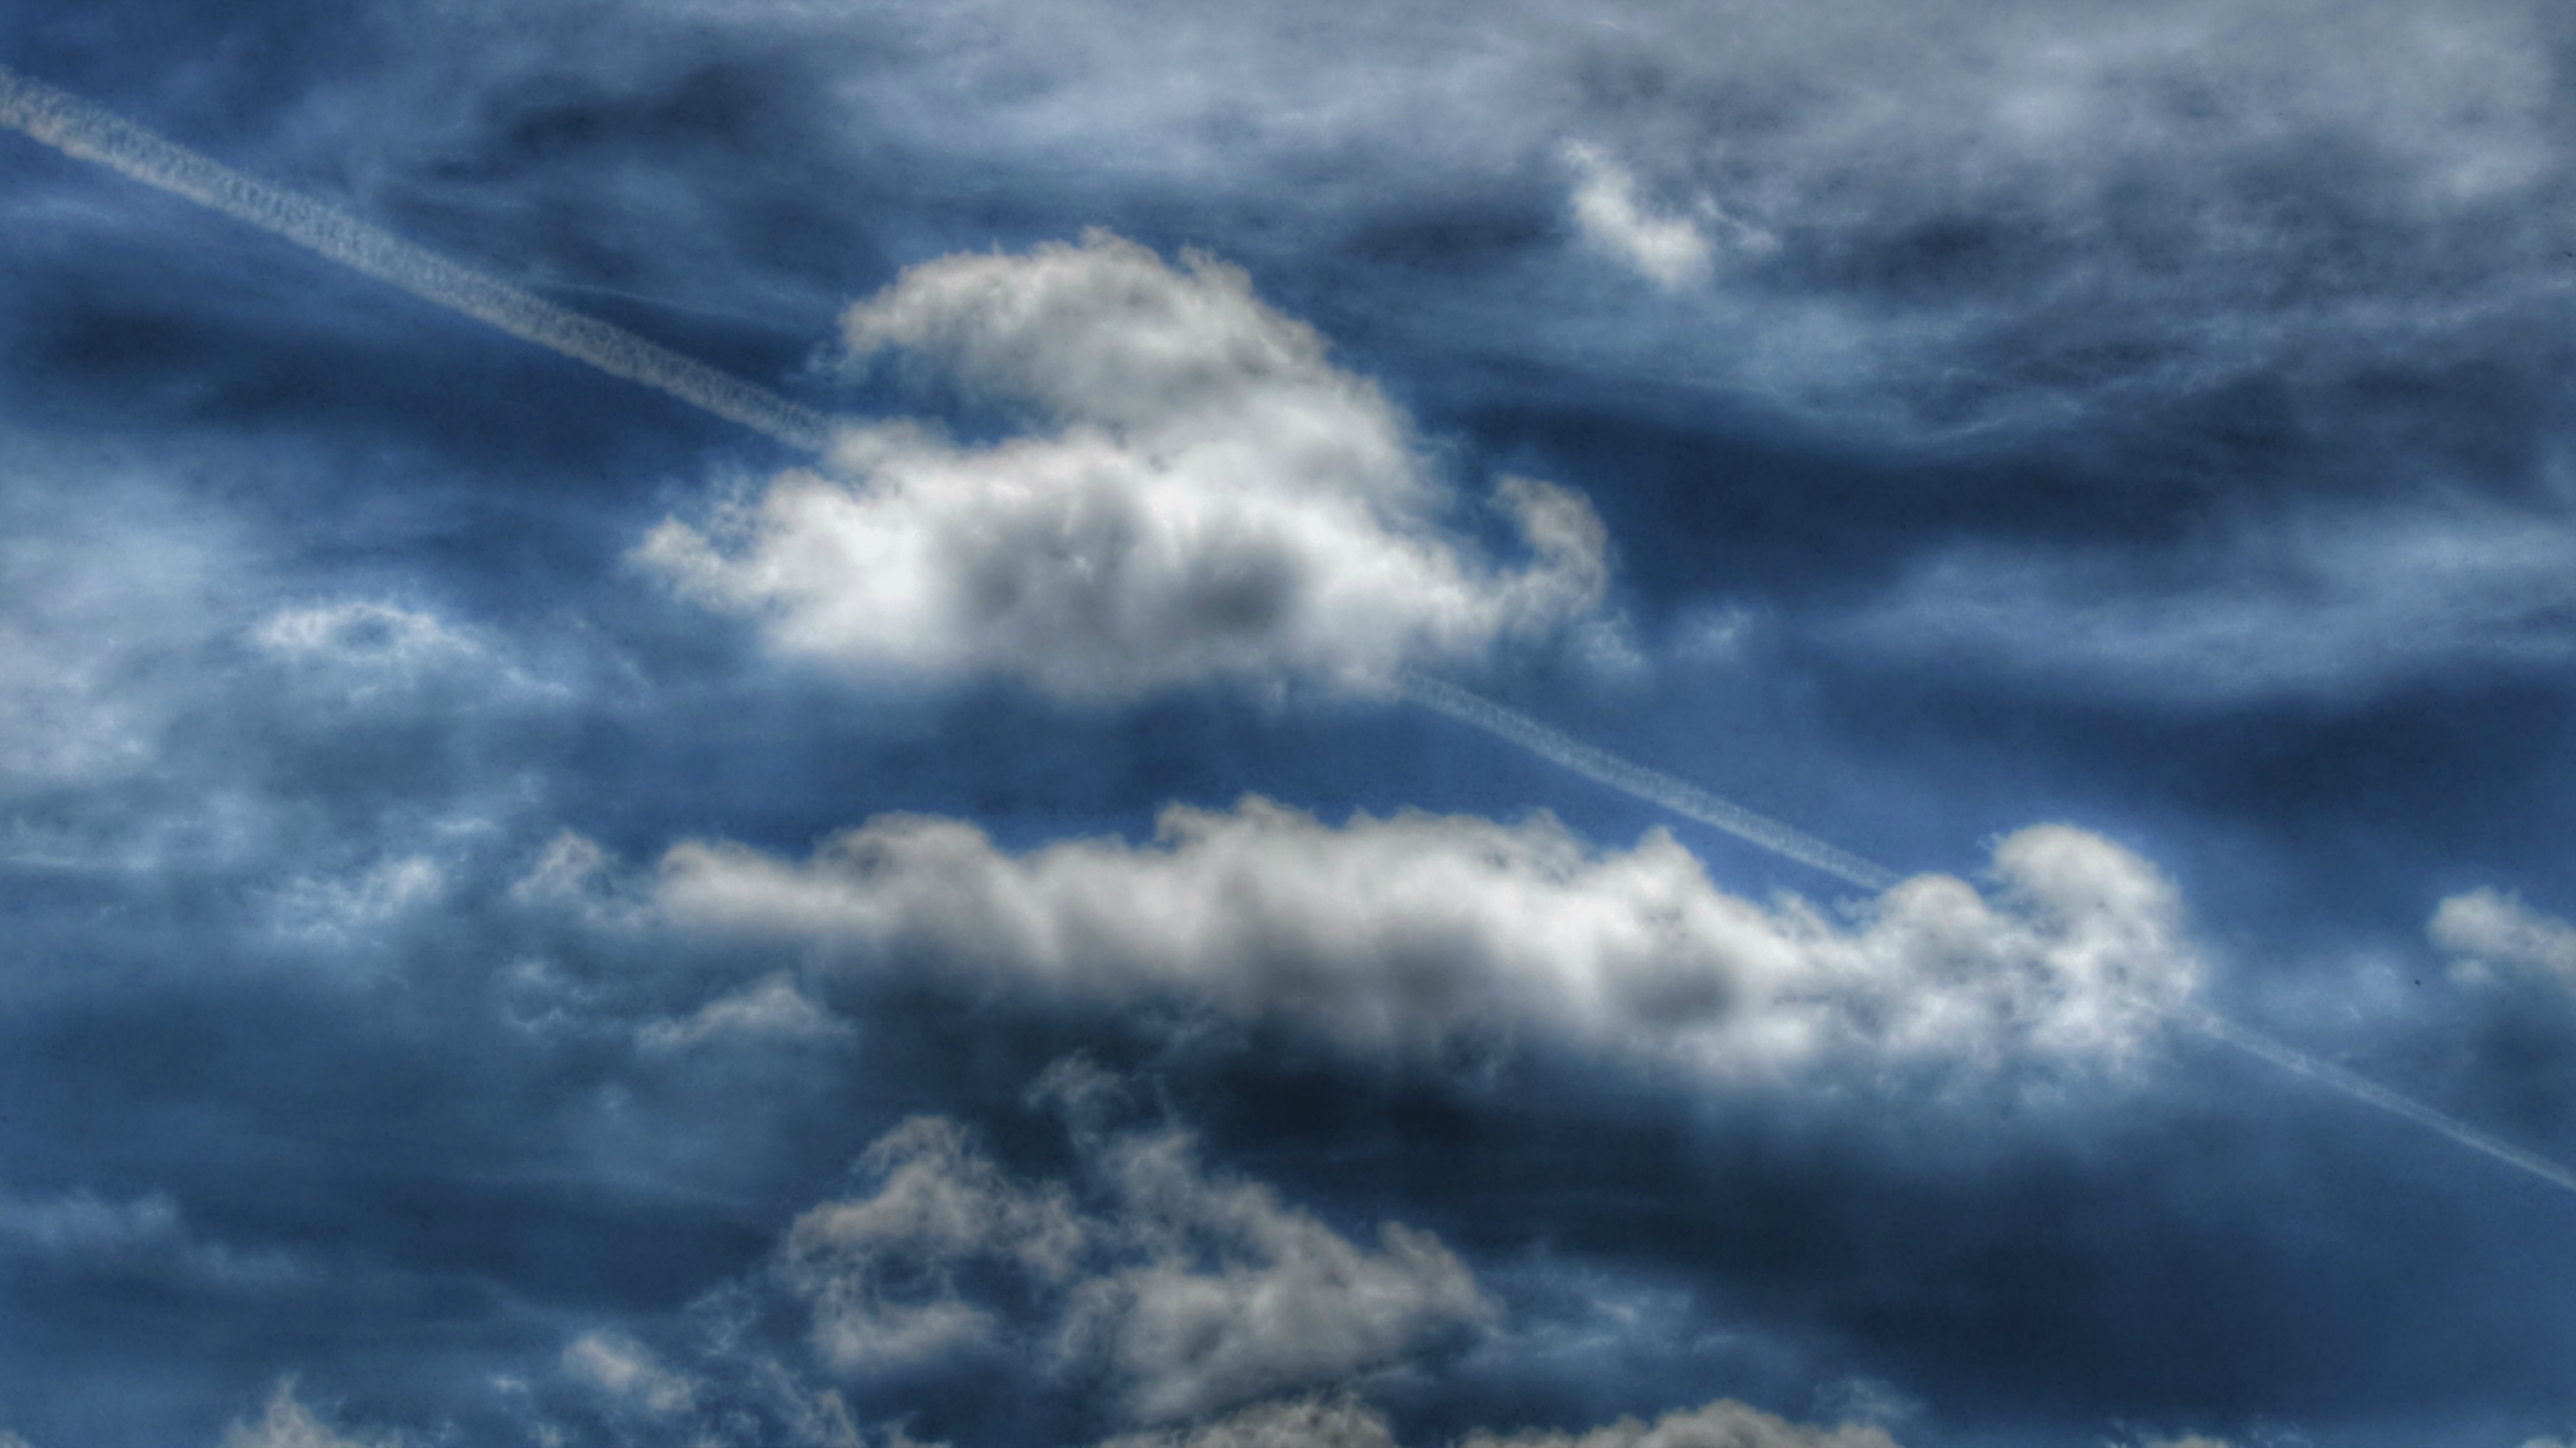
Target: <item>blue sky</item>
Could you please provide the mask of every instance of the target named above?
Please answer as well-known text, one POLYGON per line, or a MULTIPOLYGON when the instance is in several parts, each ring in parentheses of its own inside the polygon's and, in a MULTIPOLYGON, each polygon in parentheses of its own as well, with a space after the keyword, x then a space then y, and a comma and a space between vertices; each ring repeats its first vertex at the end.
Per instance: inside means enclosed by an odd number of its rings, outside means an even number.
POLYGON ((2549 1268, 2576 1240, 2575 569, 2567 324, 2576 318, 2576 29, 2538 4, 1168 6, 1161 3, 107 4, 0 15, 0 667, 0 1445, 1109 1445, 1125 1448, 1943 1448, 1947 1445, 2538 1445, 2576 1439, 2576 1316, 2549 1268), (211 210, 141 150, 65 140, 51 86, 271 189, 211 210))

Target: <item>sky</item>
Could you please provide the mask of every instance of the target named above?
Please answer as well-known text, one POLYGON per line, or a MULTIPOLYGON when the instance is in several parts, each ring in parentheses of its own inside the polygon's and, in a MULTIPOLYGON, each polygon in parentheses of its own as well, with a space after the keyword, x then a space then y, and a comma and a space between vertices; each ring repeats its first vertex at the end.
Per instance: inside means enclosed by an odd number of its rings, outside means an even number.
POLYGON ((626 0, 108 0, 0 12, 0 1447, 1343 1448, 2566 1448, 2576 1425, 2576 884, 2576 16, 2537 0, 1719 3, 626 0))

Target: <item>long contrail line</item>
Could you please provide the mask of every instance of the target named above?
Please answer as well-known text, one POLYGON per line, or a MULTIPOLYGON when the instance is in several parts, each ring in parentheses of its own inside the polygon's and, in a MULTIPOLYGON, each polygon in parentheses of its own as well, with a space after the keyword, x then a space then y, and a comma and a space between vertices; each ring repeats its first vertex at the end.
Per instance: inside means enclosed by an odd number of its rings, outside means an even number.
POLYGON ((830 420, 814 410, 625 331, 493 280, 311 199, 269 186, 54 87, 0 66, 0 123, 75 158, 99 164, 158 189, 194 201, 433 303, 614 375, 661 390, 683 402, 807 452, 821 452, 829 441, 830 420))
POLYGON ((2367 1078, 2235 1024, 2201 1008, 2188 1005, 2177 1011, 2175 1018, 2209 1036, 2281 1068, 2309 1078, 2351 1097, 2426 1127, 2456 1143, 2575 1193, 2576 1172, 2428 1107, 2367 1078))
MULTIPOLYGON (((1426 675, 1407 674, 1401 683, 1405 698, 1493 734, 1586 777, 1862 887, 1881 891, 1899 880, 1897 873, 1722 799, 1695 786, 1582 743, 1492 701, 1426 675)), ((2360 1075, 2192 1004, 2166 1010, 2168 1018, 2215 1040, 2365 1104, 2420 1125, 2453 1142, 2561 1188, 2576 1193, 2576 1171, 2489 1134, 2360 1075)))
POLYGON ((1553 763, 1666 810, 1720 830, 1868 890, 1881 892, 1901 880, 1900 875, 1672 776, 1641 766, 1579 741, 1504 706, 1435 678, 1408 670, 1401 681, 1402 694, 1411 701, 1517 745, 1553 763))

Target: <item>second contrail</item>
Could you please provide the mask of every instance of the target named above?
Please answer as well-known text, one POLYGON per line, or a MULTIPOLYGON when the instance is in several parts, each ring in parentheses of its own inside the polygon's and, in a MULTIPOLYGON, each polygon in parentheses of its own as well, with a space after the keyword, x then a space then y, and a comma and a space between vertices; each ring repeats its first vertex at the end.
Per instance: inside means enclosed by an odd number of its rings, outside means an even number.
POLYGON ((830 421, 822 414, 630 333, 493 280, 309 198, 273 188, 54 87, 0 66, 0 124, 63 152, 221 212, 442 307, 623 378, 663 391, 683 402, 807 452, 821 452, 829 441, 830 421))

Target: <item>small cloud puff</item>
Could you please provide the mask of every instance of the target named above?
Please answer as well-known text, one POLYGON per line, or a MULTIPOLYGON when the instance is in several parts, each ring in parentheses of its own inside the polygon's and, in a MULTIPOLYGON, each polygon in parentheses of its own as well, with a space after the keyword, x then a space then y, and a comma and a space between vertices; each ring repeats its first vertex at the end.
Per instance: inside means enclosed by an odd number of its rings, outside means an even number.
POLYGON ((336 1431, 297 1399, 293 1379, 280 1381, 258 1422, 237 1421, 226 1431, 221 1448, 402 1448, 403 1439, 397 1434, 364 1437, 344 1435, 336 1431))
POLYGON ((1640 197, 1634 176, 1594 147, 1572 143, 1563 153, 1579 177, 1571 202, 1580 235, 1594 249, 1625 264, 1662 287, 1678 288, 1706 281, 1711 270, 1715 248, 1709 236, 1689 218, 1651 211, 1640 197))
POLYGON ((2058 825, 2029 828, 1998 843, 1992 896, 1957 878, 1930 874, 1899 883, 1849 918, 1834 918, 1792 896, 1763 905, 1719 891, 1696 858, 1659 830, 1628 851, 1594 849, 1544 815, 1513 825, 1471 816, 1356 815, 1339 827, 1256 797, 1227 812, 1171 807, 1150 844, 1080 838, 1014 855, 966 821, 884 815, 795 863, 731 844, 682 843, 664 856, 655 903, 664 920, 697 928, 803 939, 866 961, 933 960, 1060 996, 1113 1000, 1174 994, 1242 1019, 1283 1017, 1363 1049, 1405 1050, 1463 1036, 1533 1033, 1581 1047, 1730 1077, 1843 1055, 1989 1065, 2027 1055, 2118 1060, 2194 988, 2199 971, 2174 890, 2151 865, 2097 836, 2058 825))
POLYGON ((744 990, 710 1002, 685 1018, 651 1023, 640 1032, 640 1042, 650 1050, 672 1051, 716 1040, 742 1040, 775 1043, 822 1041, 850 1035, 853 1027, 824 1010, 801 991, 787 975, 773 975, 744 990))
POLYGON ((688 1411, 694 1405, 700 1388, 693 1379, 665 1367, 648 1348, 621 1334, 592 1331, 566 1346, 561 1363, 566 1375, 603 1393, 615 1400, 657 1417, 688 1411))
POLYGON ((1115 698, 1217 679, 1383 692, 1406 665, 1475 656, 1507 637, 1541 635, 1591 611, 1606 584, 1606 530, 1581 496, 1533 479, 1503 479, 1493 496, 1534 555, 1521 569, 1495 567, 1441 520, 1451 498, 1428 474, 1406 418, 1369 382, 1333 367, 1315 330, 1261 303, 1244 272, 1193 252, 1176 271, 1144 247, 1095 230, 1079 245, 1050 244, 1023 255, 957 255, 919 265, 846 316, 848 346, 861 358, 897 348, 970 388, 1034 410, 1043 429, 988 445, 965 445, 906 421, 844 431, 825 470, 781 474, 758 500, 700 526, 666 520, 638 553, 692 599, 759 619, 774 647, 855 667, 1013 677, 1065 698, 1115 698))
POLYGON ((2444 899, 2428 924, 2428 936, 2435 946, 2458 959, 2463 970, 2473 973, 2500 967, 2576 986, 2576 926, 2526 906, 2518 898, 2487 888, 2444 899))

